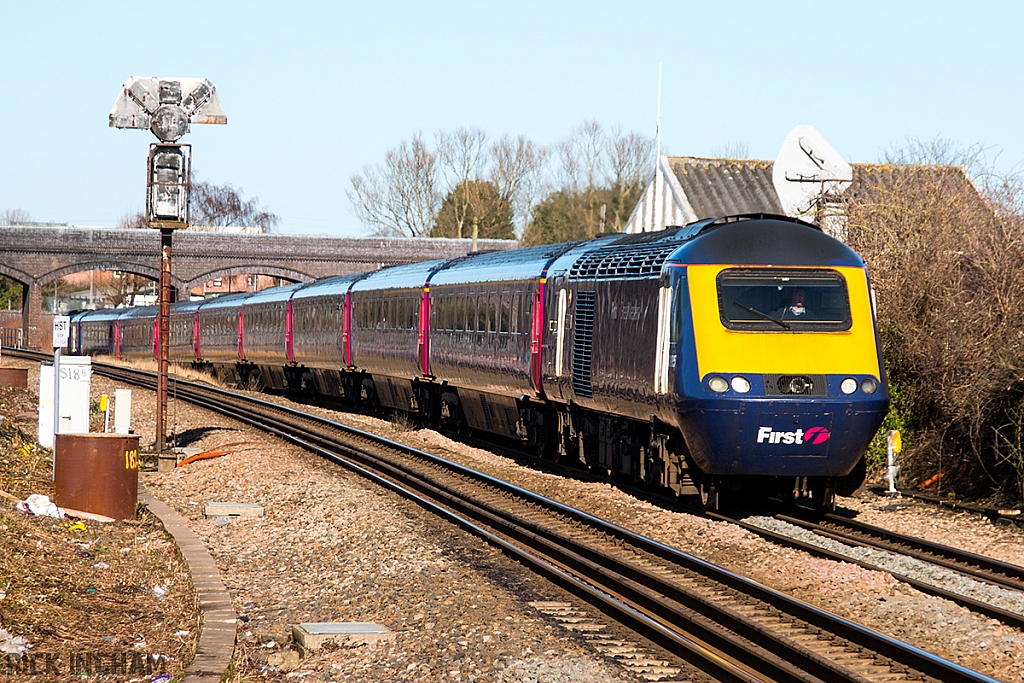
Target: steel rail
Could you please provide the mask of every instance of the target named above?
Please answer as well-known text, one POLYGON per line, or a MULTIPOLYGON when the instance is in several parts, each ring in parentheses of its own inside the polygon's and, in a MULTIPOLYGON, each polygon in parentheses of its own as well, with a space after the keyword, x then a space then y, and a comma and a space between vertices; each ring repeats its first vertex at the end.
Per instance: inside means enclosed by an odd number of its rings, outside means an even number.
MULTIPOLYGON (((868 570, 883 572, 923 593, 948 600, 983 615, 997 620, 1009 626, 1024 630, 1024 615, 997 607, 988 603, 941 588, 932 584, 885 568, 864 560, 844 554, 746 522, 741 519, 718 513, 705 513, 708 518, 734 524, 774 543, 799 550, 815 556, 839 562, 854 564, 868 570)), ((877 547, 872 544, 849 540, 817 529, 813 523, 776 514, 776 519, 791 523, 837 541, 869 547, 877 547)), ((911 556, 922 561, 936 563, 899 550, 899 554, 911 556)), ((889 548, 884 549, 895 552, 889 548)))
POLYGON ((922 559, 986 582, 1024 592, 1024 567, 924 539, 909 536, 834 514, 828 514, 816 523, 807 520, 778 515, 778 519, 809 528, 818 533, 847 542, 855 542, 877 548, 906 554, 906 547, 916 551, 922 559), (838 531, 831 526, 838 527, 844 531, 838 531))

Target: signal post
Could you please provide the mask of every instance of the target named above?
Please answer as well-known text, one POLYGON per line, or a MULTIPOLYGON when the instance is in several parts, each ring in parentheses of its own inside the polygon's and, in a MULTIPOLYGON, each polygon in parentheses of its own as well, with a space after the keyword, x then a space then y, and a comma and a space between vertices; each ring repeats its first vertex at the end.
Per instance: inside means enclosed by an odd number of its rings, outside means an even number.
POLYGON ((191 123, 226 124, 227 120, 214 87, 207 79, 132 77, 125 82, 109 116, 109 126, 117 128, 149 129, 161 142, 150 145, 147 168, 146 218, 148 227, 160 230, 161 236, 157 361, 158 370, 155 450, 159 457, 167 452, 166 425, 168 393, 169 345, 169 309, 172 297, 171 272, 172 238, 174 230, 188 228, 191 181, 191 145, 176 143, 188 131, 191 123))

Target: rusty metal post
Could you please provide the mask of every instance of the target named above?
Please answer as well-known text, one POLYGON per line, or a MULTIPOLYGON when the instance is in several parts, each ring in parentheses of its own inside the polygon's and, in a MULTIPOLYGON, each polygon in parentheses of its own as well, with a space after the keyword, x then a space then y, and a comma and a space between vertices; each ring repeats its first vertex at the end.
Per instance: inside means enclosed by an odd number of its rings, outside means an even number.
POLYGON ((161 260, 158 333, 158 371, 156 427, 156 450, 158 454, 166 452, 165 427, 168 399, 169 338, 169 313, 171 294, 171 249, 173 228, 161 227, 161 260))

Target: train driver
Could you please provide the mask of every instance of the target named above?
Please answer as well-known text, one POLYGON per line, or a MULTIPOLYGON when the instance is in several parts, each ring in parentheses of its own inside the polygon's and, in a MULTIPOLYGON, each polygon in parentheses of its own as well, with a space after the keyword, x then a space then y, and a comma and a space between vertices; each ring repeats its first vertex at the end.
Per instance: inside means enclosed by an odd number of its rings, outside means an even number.
POLYGON ((806 292, 802 289, 794 289, 791 296, 790 304, 777 311, 774 317, 779 320, 785 321, 790 320, 805 321, 812 318, 806 306, 806 292))

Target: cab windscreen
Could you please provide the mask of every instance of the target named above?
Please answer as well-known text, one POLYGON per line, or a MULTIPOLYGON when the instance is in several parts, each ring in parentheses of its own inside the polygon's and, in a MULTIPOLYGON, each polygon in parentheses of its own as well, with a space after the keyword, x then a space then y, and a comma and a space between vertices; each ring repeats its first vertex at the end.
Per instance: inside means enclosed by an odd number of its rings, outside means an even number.
POLYGON ((851 328, 849 300, 845 281, 839 273, 832 271, 787 271, 772 269, 729 269, 721 272, 717 278, 720 316, 723 324, 728 329, 783 332, 816 331, 842 331, 851 328))

